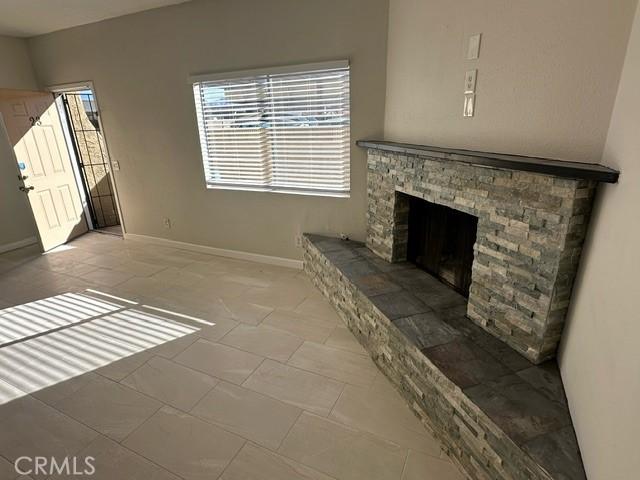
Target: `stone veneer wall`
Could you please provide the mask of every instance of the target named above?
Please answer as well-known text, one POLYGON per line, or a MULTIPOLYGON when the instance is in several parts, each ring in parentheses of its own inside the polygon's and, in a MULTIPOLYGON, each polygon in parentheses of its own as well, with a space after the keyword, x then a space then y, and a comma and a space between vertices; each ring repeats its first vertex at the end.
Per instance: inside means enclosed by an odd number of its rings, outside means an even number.
POLYGON ((496 169, 423 156, 400 154, 368 149, 368 176, 367 247, 388 261, 406 260, 408 221, 408 199, 403 194, 414 196, 477 216, 479 220, 467 315, 476 323, 507 343, 535 363, 554 357, 561 334, 586 231, 596 185, 593 181, 569 179, 528 172, 496 169))
POLYGON ((408 342, 404 335, 304 236, 304 268, 314 283, 330 301, 359 341, 368 351, 375 363, 390 380, 425 426, 442 444, 448 455, 474 480, 551 480, 551 476, 523 451, 417 348, 408 342))

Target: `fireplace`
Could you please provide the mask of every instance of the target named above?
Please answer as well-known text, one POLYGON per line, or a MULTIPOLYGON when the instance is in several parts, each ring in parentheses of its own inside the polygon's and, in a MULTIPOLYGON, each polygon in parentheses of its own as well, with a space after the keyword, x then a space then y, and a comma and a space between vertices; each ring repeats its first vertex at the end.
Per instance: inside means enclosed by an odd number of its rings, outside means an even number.
POLYGON ((422 149, 383 144, 381 148, 369 148, 368 173, 367 248, 388 262, 411 261, 434 274, 468 297, 466 316, 479 326, 502 340, 534 363, 540 363, 554 356, 560 339, 588 221, 597 178, 603 181, 614 181, 615 173, 563 162, 467 152, 453 152, 455 159, 442 158, 443 151, 427 146, 422 149), (477 221, 475 230, 468 224, 471 217, 477 221), (384 148, 400 149, 395 153, 384 148), (467 267, 471 260, 471 275, 467 267), (471 244, 475 249, 472 257, 471 244))
POLYGON ((468 298, 472 274, 472 266, 474 258, 473 248, 476 241, 478 218, 472 215, 445 206, 432 203, 416 197, 408 197, 409 207, 407 260, 428 272, 468 298))
POLYGON ((473 478, 548 480, 557 479, 585 480, 585 475, 558 369, 553 358, 560 338, 597 182, 616 182, 619 173, 602 166, 384 142, 357 142, 368 149, 367 178, 367 244, 310 234, 303 236, 304 269, 335 307, 344 321, 423 423, 443 442, 444 450, 473 478))

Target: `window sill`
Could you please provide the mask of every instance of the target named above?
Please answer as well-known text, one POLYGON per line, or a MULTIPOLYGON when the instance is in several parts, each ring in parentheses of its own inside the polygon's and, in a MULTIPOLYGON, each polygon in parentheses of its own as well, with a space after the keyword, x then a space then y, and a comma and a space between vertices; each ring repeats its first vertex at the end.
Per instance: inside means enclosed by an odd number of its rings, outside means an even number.
POLYGON ((276 193, 279 194, 289 194, 307 196, 322 197, 345 198, 350 198, 350 192, 333 192, 327 191, 305 190, 270 188, 258 187, 212 184, 206 184, 206 188, 212 190, 225 190, 249 192, 276 193))

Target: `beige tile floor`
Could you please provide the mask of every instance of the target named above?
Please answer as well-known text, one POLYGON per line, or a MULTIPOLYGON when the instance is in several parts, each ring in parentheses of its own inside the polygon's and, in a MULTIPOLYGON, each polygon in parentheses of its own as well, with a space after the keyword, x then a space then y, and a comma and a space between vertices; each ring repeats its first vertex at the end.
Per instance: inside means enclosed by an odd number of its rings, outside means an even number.
POLYGON ((446 480, 463 478, 366 354, 326 300, 300 271, 123 240, 110 235, 88 234, 43 256, 34 247, 0 254, 0 480, 20 478, 11 465, 19 456, 95 456, 97 479, 162 479, 287 480, 292 479, 377 480, 446 480))

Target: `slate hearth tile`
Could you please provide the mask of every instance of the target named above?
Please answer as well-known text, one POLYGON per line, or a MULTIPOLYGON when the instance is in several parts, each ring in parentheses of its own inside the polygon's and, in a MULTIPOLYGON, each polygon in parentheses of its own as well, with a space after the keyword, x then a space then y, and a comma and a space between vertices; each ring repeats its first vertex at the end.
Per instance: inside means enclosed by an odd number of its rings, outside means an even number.
POLYGON ((586 475, 583 468, 575 433, 572 426, 568 426, 559 430, 537 437, 523 445, 523 449, 531 455, 533 459, 540 463, 551 474, 553 478, 561 478, 571 480, 586 480, 586 475))
POLYGON ((534 366, 517 372, 517 375, 535 387, 541 393, 551 400, 567 405, 567 402, 559 369, 555 360, 551 360, 540 365, 534 366))
POLYGON ((370 297, 369 299, 385 316, 391 320, 426 312, 430 311, 430 308, 414 296, 406 291, 399 291, 370 297))
POLYGON ((493 381, 488 381, 483 384, 464 389, 464 393, 508 435, 516 444, 520 445, 541 435, 571 425, 571 420, 567 409, 560 403, 551 401, 531 385, 516 375, 510 374, 493 381))
POLYGON ((472 342, 486 351, 510 370, 515 372, 524 369, 531 368, 534 364, 514 350, 509 345, 487 332, 467 317, 466 316, 466 306, 462 307, 461 306, 451 309, 437 311, 441 318, 472 342))
POLYGON ((419 349, 423 349, 450 342, 460 337, 460 333, 439 318, 435 312, 427 312, 407 317, 401 318, 393 321, 394 325, 419 349))
POLYGON ((468 323, 471 323, 475 326, 471 320, 466 317, 467 306, 465 303, 464 305, 460 304, 453 307, 448 308, 444 309, 439 309, 437 312, 439 318, 444 321, 457 330, 459 329, 455 325, 456 322, 465 325, 468 323))
POLYGON ((338 238, 327 237, 319 235, 313 234, 305 234, 306 236, 320 252, 324 252, 323 253, 331 251, 340 250, 344 247, 344 241, 338 238))
POLYGON ((449 287, 439 283, 435 288, 430 287, 411 289, 412 293, 430 307, 435 310, 448 309, 458 306, 467 305, 467 299, 463 296, 449 287))
POLYGON ((337 266, 341 266, 347 263, 362 259, 361 258, 356 250, 344 247, 339 249, 329 251, 324 253, 324 256, 332 263, 337 266))
POLYGON ((478 346, 467 340, 460 339, 441 345, 425 349, 422 352, 451 380, 458 386, 463 389, 489 381, 511 373, 511 371, 478 346))
POLYGON ((418 268, 412 264, 407 264, 406 268, 393 271, 388 273, 393 282, 403 286, 408 289, 413 290, 427 290, 432 288, 434 289, 444 285, 440 281, 425 271, 418 268))
POLYGON ((405 261, 392 263, 385 260, 380 257, 366 247, 360 247, 355 249, 358 253, 360 257, 369 261, 382 272, 395 272, 408 269, 415 269, 416 267, 412 264, 405 261))
POLYGON ((345 276, 351 280, 362 276, 369 275, 379 274, 380 273, 369 261, 355 257, 357 258, 340 264, 336 264, 338 268, 345 276))
POLYGON ((371 296, 387 293, 396 292, 402 290, 402 287, 390 281, 386 275, 381 273, 374 273, 372 274, 366 274, 352 279, 352 281, 364 295, 371 296))

